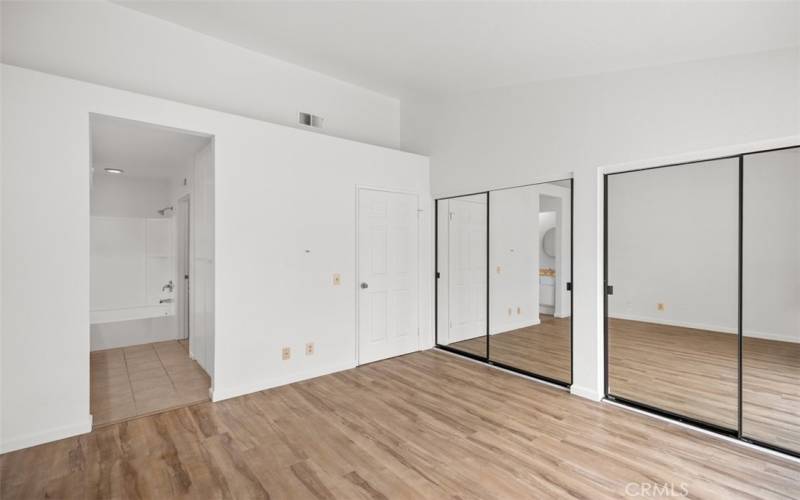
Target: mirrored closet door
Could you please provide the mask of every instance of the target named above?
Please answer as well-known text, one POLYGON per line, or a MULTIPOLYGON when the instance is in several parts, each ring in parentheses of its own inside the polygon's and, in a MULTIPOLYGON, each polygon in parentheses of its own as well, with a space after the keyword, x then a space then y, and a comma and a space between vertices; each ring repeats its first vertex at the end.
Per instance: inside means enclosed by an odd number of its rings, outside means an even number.
POLYGON ((738 427, 738 364, 739 360, 738 317, 738 268, 739 158, 732 158, 608 175, 606 179, 606 277, 608 289, 607 302, 607 393, 609 397, 734 433, 738 427))
POLYGON ((436 344, 442 347, 475 357, 487 359, 487 256, 488 234, 488 193, 436 200, 436 270, 437 274, 436 305, 436 344))
POLYGON ((535 375, 547 380, 563 384, 571 384, 571 194, 571 180, 560 181, 492 191, 490 195, 490 266, 489 291, 490 314, 489 359, 495 364, 535 375))
POLYGON ((742 437, 800 454, 800 148, 793 148, 743 156, 742 192, 743 196, 742 227, 742 437))

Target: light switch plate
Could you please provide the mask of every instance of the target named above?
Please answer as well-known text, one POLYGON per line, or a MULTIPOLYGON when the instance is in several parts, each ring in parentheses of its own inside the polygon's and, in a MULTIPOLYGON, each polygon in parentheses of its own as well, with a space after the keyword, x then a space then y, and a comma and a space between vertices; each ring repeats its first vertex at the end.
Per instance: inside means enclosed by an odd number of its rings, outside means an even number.
POLYGON ((665 310, 665 304, 663 303, 657 303, 657 310, 661 311, 665 310))

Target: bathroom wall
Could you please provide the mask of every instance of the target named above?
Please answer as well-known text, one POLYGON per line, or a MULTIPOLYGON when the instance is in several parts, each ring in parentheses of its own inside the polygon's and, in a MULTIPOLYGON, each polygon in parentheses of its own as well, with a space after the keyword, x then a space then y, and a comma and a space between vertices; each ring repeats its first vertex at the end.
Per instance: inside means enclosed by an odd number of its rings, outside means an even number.
POLYGON ((170 184, 166 178, 139 178, 122 175, 107 174, 102 172, 95 172, 92 178, 92 184, 90 206, 90 213, 94 216, 127 217, 157 218, 162 217, 157 211, 171 204, 170 184))
MULTIPOLYGON (((169 217, 169 213, 165 216, 160 216, 156 211, 172 204, 170 181, 166 178, 139 178, 101 173, 93 174, 90 205, 90 213, 94 217, 158 218, 169 217)), ((173 315, 168 317, 150 318, 92 324, 90 328, 90 345, 92 351, 174 339, 179 337, 176 319, 173 315)))

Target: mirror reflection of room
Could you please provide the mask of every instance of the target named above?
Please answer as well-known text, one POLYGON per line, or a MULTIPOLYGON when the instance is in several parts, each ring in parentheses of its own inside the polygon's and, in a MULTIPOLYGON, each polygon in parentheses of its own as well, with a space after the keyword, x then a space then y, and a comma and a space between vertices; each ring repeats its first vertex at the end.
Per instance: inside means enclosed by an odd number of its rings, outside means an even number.
POLYGON ((490 195, 490 333, 489 359, 493 362, 563 383, 571 383, 571 368, 570 293, 568 286, 571 271, 570 214, 571 180, 492 191, 490 195))
POLYGON ((437 201, 437 271, 439 275, 437 282, 437 344, 476 356, 487 357, 486 335, 487 331, 487 193, 446 199, 437 201))
POLYGON ((744 156, 743 160, 742 291, 742 436, 800 453, 800 147, 744 156))
POLYGON ((608 393, 612 396, 730 430, 737 429, 738 407, 738 157, 693 164, 614 174, 607 177, 607 240, 608 284, 614 288, 608 298, 608 393))

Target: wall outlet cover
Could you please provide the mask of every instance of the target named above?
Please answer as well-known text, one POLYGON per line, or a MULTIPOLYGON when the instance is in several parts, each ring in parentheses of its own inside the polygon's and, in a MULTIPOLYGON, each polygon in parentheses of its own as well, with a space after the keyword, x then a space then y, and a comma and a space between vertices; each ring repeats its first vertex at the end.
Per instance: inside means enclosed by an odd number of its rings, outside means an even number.
POLYGON ((333 276, 333 285, 336 286, 341 285, 341 274, 337 273, 336 272, 333 276))
POLYGON ((308 357, 308 355, 313 355, 314 353, 314 343, 312 342, 308 343, 307 343, 305 347, 305 353, 308 357))
POLYGON ((284 347, 282 350, 282 358, 283 360, 287 360, 290 359, 291 355, 291 349, 288 347, 284 347))

